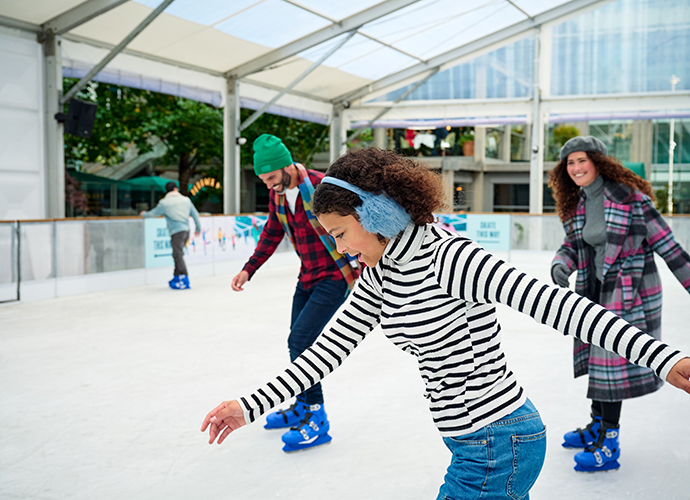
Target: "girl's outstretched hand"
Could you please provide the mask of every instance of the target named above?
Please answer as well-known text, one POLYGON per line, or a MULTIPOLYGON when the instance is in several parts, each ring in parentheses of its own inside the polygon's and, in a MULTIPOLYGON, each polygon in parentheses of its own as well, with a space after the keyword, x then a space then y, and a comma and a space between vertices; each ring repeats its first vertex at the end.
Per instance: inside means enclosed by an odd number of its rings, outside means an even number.
POLYGON ((217 438, 217 443, 221 444, 230 433, 246 424, 242 408, 236 400, 223 402, 209 413, 204 420, 201 429, 202 433, 209 427, 209 444, 212 444, 217 438))
POLYGON ((667 377, 667 382, 676 387, 690 394, 690 358, 684 358, 677 362, 672 368, 667 377))

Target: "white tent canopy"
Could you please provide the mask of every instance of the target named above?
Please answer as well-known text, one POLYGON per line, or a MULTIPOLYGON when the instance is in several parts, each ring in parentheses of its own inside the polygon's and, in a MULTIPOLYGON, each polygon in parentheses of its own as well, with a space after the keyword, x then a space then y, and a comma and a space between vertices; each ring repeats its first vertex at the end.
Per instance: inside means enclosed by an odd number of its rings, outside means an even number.
MULTIPOLYGON (((225 107, 225 207, 228 212, 239 211, 239 152, 236 141, 244 127, 239 122, 240 106, 331 125, 331 158, 341 153, 348 129, 357 121, 357 126, 393 126, 415 120, 453 119, 475 124, 499 116, 507 123, 517 120, 535 125, 552 115, 569 116, 589 105, 601 112, 650 113, 660 109, 690 108, 690 94, 619 95, 567 97, 550 95, 552 27, 556 24, 609 4, 613 0, 481 0, 472 3, 453 0, 173 0, 5 0, 0 3, 0 27, 37 34, 43 45, 43 84, 45 92, 45 117, 46 183, 46 215, 55 217, 64 215, 64 164, 61 158, 62 126, 51 119, 60 108, 62 76, 83 77, 109 55, 110 61, 94 75, 94 79, 188 97, 225 107), (440 101, 380 101, 382 96, 524 38, 534 39, 534 68, 529 96, 510 99, 479 99, 440 101), (136 37, 132 34, 149 15, 154 19, 136 37)), ((532 212, 541 212, 543 155, 534 153, 532 160, 534 183, 532 212)), ((543 132, 532 134, 533 149, 541 150, 543 132)))
MULTIPOLYGON (((176 0, 128 45, 124 55, 112 63, 111 69, 166 81, 177 78, 167 68, 133 62, 135 58, 164 63, 215 77, 240 76, 243 82, 279 89, 291 82, 344 34, 354 29, 357 34, 309 76, 297 84, 293 93, 319 101, 336 102, 350 95, 362 97, 395 85, 400 86, 435 66, 456 64, 461 57, 476 54, 481 45, 509 42, 511 37, 528 35, 536 25, 606 3, 601 0, 486 0, 476 3, 451 0, 353 0, 346 2, 319 0, 235 0, 176 0)), ((9 0, 0 4, 0 16, 20 22, 37 31, 54 28, 64 36, 63 56, 68 65, 95 64, 100 49, 115 46, 161 2, 157 0, 89 0, 81 2, 73 0, 9 0), (91 18, 95 10, 101 14, 91 18)), ((220 91, 201 76, 184 84, 220 91)))

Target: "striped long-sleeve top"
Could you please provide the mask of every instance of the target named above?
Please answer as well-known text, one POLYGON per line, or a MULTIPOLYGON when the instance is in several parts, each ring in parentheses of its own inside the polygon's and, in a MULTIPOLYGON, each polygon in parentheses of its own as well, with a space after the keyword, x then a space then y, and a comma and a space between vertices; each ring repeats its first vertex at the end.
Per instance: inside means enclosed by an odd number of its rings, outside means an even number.
POLYGON ((652 368, 664 380, 674 364, 685 356, 627 323, 602 307, 567 289, 553 286, 523 274, 486 251, 469 239, 455 235, 433 225, 417 226, 410 224, 398 238, 390 241, 377 265, 365 269, 345 305, 336 314, 316 341, 282 373, 252 394, 239 399, 247 422, 253 421, 261 414, 314 384, 338 367, 371 330, 380 322, 384 333, 395 345, 416 357, 434 422, 443 436, 456 436, 471 433, 505 416, 523 405, 527 397, 508 366, 500 342, 500 327, 496 316, 495 303, 502 303, 564 333, 615 352, 638 364, 652 368))

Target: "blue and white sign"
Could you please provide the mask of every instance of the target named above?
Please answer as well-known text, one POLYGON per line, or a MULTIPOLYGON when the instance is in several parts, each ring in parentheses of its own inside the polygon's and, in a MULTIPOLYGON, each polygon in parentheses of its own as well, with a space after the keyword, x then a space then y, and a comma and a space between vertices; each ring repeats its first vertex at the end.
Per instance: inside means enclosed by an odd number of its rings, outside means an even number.
POLYGON ((468 214, 467 221, 467 236, 488 251, 510 251, 510 215, 478 214, 468 214))
POLYGON ((145 265, 147 268, 167 266, 173 266, 174 262, 172 258, 172 249, 170 235, 164 218, 147 218, 144 220, 145 236, 145 265))

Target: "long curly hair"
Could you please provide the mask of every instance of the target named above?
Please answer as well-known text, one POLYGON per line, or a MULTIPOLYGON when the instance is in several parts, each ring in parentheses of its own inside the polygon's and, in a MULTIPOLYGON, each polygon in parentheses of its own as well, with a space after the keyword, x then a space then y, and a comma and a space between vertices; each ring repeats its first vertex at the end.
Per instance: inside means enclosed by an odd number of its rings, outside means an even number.
MULTIPOLYGON (((427 167, 411 158, 402 156, 392 151, 373 147, 348 152, 333 163, 325 174, 343 180, 374 194, 386 194, 404 208, 416 226, 435 222, 433 212, 446 207, 444 185, 440 176, 431 171, 427 167)), ((362 204, 360 197, 351 191, 329 184, 321 183, 316 187, 313 198, 312 209, 315 215, 334 213, 344 216, 351 215, 357 218, 356 208, 362 204)))
MULTIPOLYGON (((580 189, 571 178, 567 170, 567 157, 558 163, 554 169, 550 172, 548 186, 553 190, 553 197, 556 203, 556 211, 561 221, 565 221, 574 215, 580 196, 580 189)), ((647 195, 655 202, 655 197, 651 183, 645 180, 622 165, 616 158, 595 152, 585 152, 595 166, 599 174, 611 181, 624 184, 647 195)))

